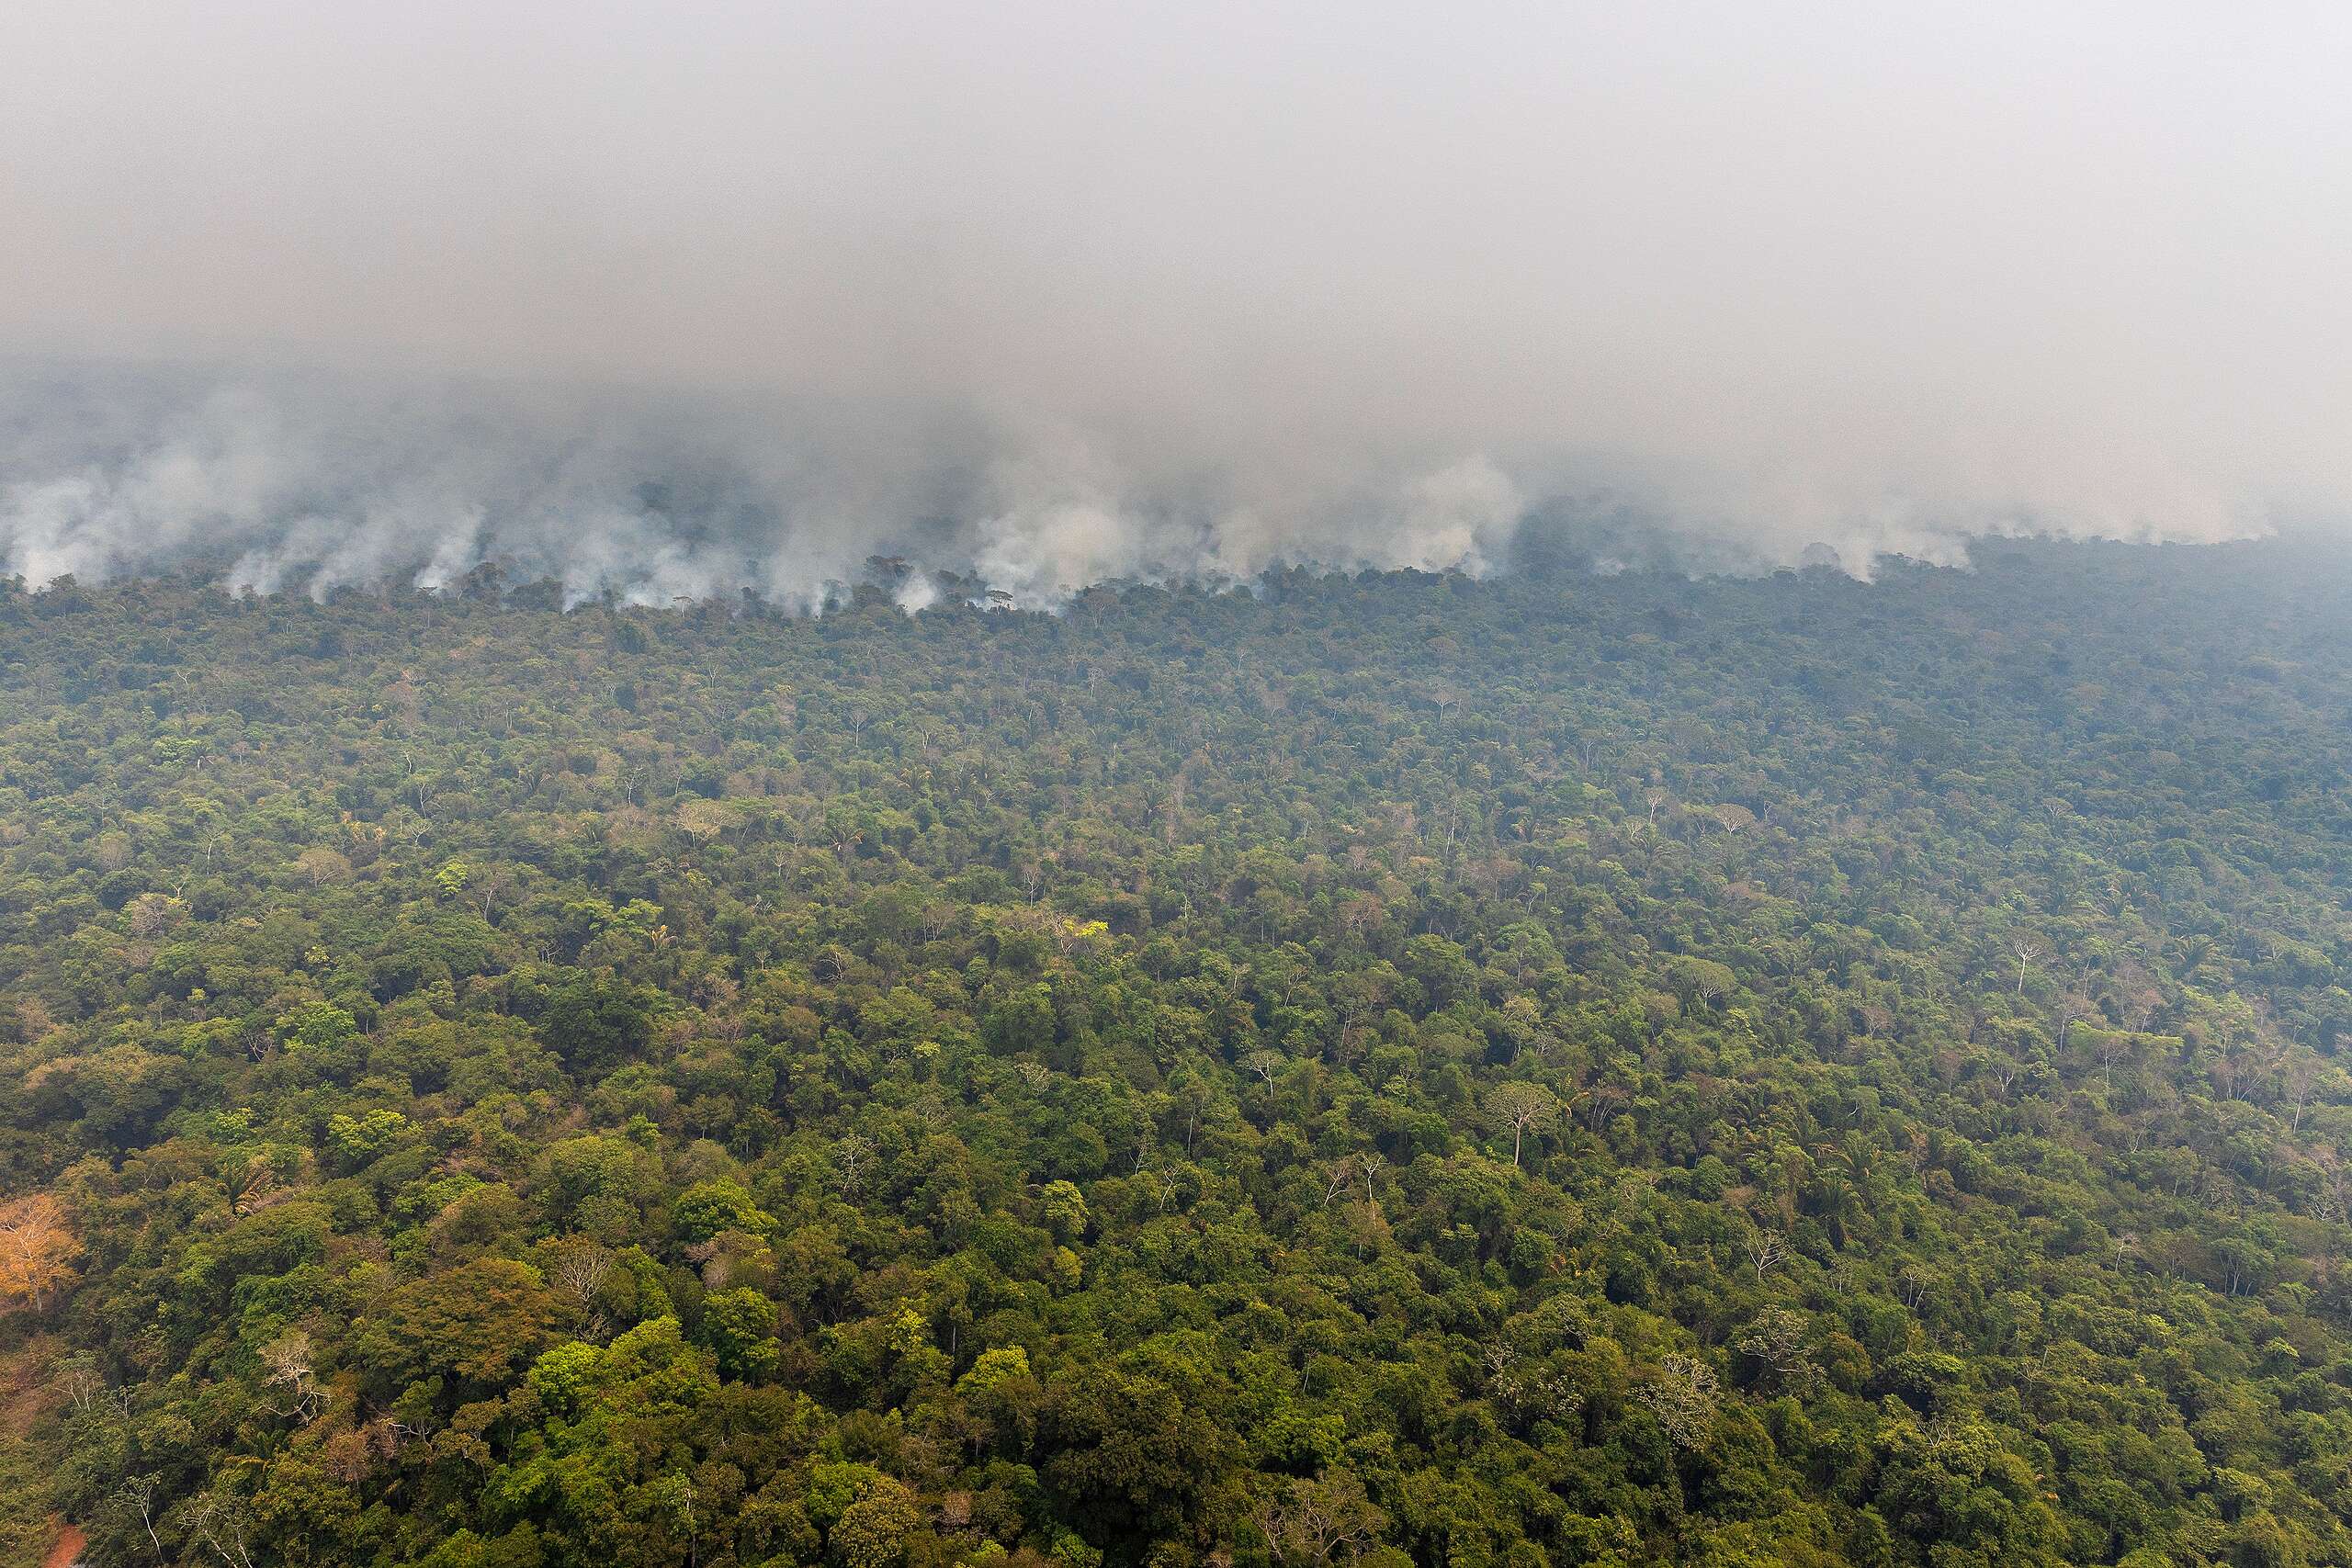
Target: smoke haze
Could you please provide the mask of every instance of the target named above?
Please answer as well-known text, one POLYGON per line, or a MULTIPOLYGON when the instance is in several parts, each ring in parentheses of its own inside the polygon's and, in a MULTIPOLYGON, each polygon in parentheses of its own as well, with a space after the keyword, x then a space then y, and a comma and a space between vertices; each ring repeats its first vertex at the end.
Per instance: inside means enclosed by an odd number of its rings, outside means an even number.
POLYGON ((2352 102, 2338 80, 2352 26, 2342 7, 2053 5, 1519 6, 1010 4, 334 6, 16 1, 0 27, 0 569, 39 581, 198 565, 255 590, 451 580, 484 560, 647 602, 751 589, 812 605, 876 553, 908 556, 910 606, 953 570, 1037 604, 1102 578, 1245 579, 1271 565, 1495 570, 1530 513, 1638 515, 1710 562, 1770 566, 1825 545, 1855 571, 1886 552, 1951 560, 1985 530, 2206 540, 2346 511, 2352 497, 2352 102))

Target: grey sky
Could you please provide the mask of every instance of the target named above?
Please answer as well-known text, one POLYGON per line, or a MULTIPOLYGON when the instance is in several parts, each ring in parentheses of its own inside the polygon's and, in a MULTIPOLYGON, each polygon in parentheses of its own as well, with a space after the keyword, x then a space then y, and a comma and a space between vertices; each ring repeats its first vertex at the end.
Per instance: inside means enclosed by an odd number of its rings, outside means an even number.
POLYGON ((1571 485, 1587 470, 1788 537, 1945 525, 2021 509, 2068 528, 2199 534, 2247 525, 2278 502, 2335 507, 2351 495, 2352 8, 2312 5, 1507 5, 698 4, 17 0, 0 11, 0 344, 61 354, 176 355, 944 400, 1065 432, 1118 468, 1227 467, 1303 491, 1376 448, 1435 467, 1477 456, 1571 485))

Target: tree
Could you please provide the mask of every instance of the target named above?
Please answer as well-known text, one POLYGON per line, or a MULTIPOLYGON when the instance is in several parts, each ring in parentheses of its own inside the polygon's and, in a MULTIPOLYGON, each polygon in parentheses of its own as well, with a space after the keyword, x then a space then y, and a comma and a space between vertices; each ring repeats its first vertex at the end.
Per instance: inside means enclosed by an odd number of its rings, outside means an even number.
POLYGON ((921 1518, 911 1495, 904 1485, 888 1477, 878 1477, 867 1490, 842 1511, 828 1534, 829 1552, 844 1568, 893 1568, 904 1559, 908 1539, 921 1528, 921 1518))
POLYGON ((322 846, 314 846, 304 851, 295 859, 296 869, 313 888, 346 881, 352 876, 354 868, 348 857, 334 850, 322 846))
POLYGON ((114 1493, 110 1501, 114 1507, 136 1517, 157 1562, 164 1562, 164 1552, 155 1529, 156 1501, 163 1477, 157 1473, 146 1472, 127 1476, 114 1493))
POLYGON ((742 1287, 711 1293, 704 1302, 703 1335, 716 1356, 720 1373, 729 1378, 761 1380, 773 1376, 781 1362, 781 1349, 775 1339, 778 1318, 778 1305, 756 1289, 742 1287))
POLYGON ((1075 1184, 1064 1179, 1046 1183, 1041 1197, 1041 1207, 1048 1227, 1058 1241, 1065 1245, 1073 1245, 1082 1238, 1091 1222, 1091 1214, 1082 1194, 1075 1184))
POLYGON ((337 1050, 359 1037, 358 1022, 347 1010, 327 1002, 314 1001, 298 1006, 277 1019, 274 1028, 279 1042, 289 1051, 322 1053, 337 1050))
POLYGON ((1702 1000, 1713 1004, 1737 989, 1737 975, 1727 965, 1719 962, 1679 955, 1668 965, 1668 979, 1688 1003, 1702 1000))
POLYGON ((238 1497, 215 1491, 198 1497, 188 1510, 188 1523, 197 1540, 230 1568, 257 1568, 251 1543, 252 1521, 249 1507, 238 1497))
POLYGON ((1541 1124, 1556 1111, 1556 1099, 1541 1085, 1521 1081, 1501 1084, 1488 1093, 1487 1111, 1497 1123, 1512 1131, 1514 1168, 1519 1166, 1523 1137, 1530 1127, 1541 1124))
POLYGON ((772 1229, 776 1222, 757 1205, 749 1190, 734 1179, 719 1179, 696 1183, 679 1195, 673 1206, 673 1223, 680 1238, 690 1244, 707 1242, 728 1230, 759 1234, 772 1229))
POLYGON ((1668 1356, 1635 1386, 1635 1397, 1659 1422, 1674 1443, 1687 1449, 1703 1448, 1713 1433, 1720 1400, 1717 1379, 1710 1367, 1694 1358, 1678 1353, 1668 1356))
POLYGON ((640 988, 616 978, 588 976, 570 979, 551 997, 539 1024, 544 1037, 565 1062, 577 1069, 594 1073, 607 1071, 640 1055, 651 1041, 651 1009, 640 988))
POLYGON ((1272 1558, 1286 1568, 1318 1568, 1334 1561, 1351 1562, 1370 1545, 1378 1540, 1388 1523, 1388 1515, 1369 1501, 1361 1481, 1345 1470, 1335 1470, 1317 1479, 1292 1479, 1286 1491, 1261 1504, 1256 1520, 1272 1558))
POLYGON ((609 1325, 599 1299, 615 1270, 616 1258, 612 1250, 591 1236, 575 1234, 543 1241, 538 1247, 541 1269, 556 1299, 561 1303, 586 1338, 601 1339, 609 1325))
POLYGON ((431 1377, 456 1378, 486 1389, 503 1386, 536 1354, 554 1319, 553 1303, 536 1270, 507 1258, 481 1258, 394 1289, 365 1319, 357 1343, 364 1363, 379 1383, 392 1392, 431 1377))
POLYGON ((2018 973, 2016 989, 2020 998, 2029 965, 2044 953, 2044 949, 2039 940, 2030 935, 2021 935, 2012 939, 2012 948, 2018 961, 2018 973))
MULTIPOLYGON (((1070 1516, 1098 1530, 1158 1534, 1175 1528, 1199 1497, 1217 1483, 1221 1441, 1217 1430, 1169 1383, 1149 1375, 1098 1364, 1071 1371, 1056 1382, 1038 1434, 1046 1458, 1042 1471, 1070 1516)), ((1216 1386, 1204 1369, 1197 1369, 1190 1387, 1202 1393, 1216 1386)))
POLYGON ((1750 1359, 1784 1389, 1802 1393, 1810 1391, 1822 1374, 1805 1349, 1810 1328, 1802 1314, 1785 1308, 1769 1307, 1756 1314, 1736 1342, 1736 1349, 1750 1359))
POLYGON ((61 1202, 52 1193, 40 1193, 0 1202, 0 1301, 23 1302, 37 1312, 45 1310, 55 1296, 77 1277, 74 1265, 83 1250, 61 1202))
POLYGON ((872 1142, 862 1134, 852 1133, 836 1141, 832 1150, 838 1185, 843 1193, 854 1197, 863 1190, 876 1153, 872 1142))
POLYGON ((262 1348, 260 1355, 266 1386, 270 1390, 273 1412, 306 1425, 317 1417, 326 1402, 326 1391, 316 1382, 313 1349, 310 1334, 299 1328, 288 1330, 262 1348))

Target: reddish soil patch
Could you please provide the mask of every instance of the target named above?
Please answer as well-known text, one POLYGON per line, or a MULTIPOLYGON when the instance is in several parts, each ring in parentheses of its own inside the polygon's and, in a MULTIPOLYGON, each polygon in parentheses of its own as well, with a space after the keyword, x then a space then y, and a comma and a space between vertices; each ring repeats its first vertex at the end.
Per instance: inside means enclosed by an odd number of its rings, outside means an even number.
POLYGON ((73 1568, 86 1543, 86 1536, 80 1527, 58 1520, 56 1540, 43 1562, 42 1568, 73 1568))

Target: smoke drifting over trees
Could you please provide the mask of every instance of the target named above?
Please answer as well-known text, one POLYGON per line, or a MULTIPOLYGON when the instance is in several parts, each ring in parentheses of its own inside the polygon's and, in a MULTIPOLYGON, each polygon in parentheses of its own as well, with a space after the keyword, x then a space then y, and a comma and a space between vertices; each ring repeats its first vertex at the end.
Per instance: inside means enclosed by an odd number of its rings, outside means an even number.
POLYGON ((1495 570, 1528 515, 1638 517, 1702 564, 1784 564, 1824 544, 1851 570, 1887 552, 1955 560, 1980 531, 2211 539, 2342 513, 2352 491, 2352 304, 2336 281, 2352 194, 2352 112, 2330 78, 2348 22, 2323 7, 1905 7, 1565 6, 1469 17, 1453 8, 885 5, 820 7, 81 6, 30 0, 0 19, 0 569, 41 580, 198 565, 254 589, 448 580, 490 558, 584 594, 762 593, 811 603, 876 554, 905 556, 910 604, 952 571, 1037 604, 1106 577, 1244 579, 1272 564, 1495 570))
POLYGON ((1051 439, 944 408, 526 391, 440 382, 395 387, 319 376, 219 383, 190 376, 79 378, 39 377, 0 416, 10 455, 0 524, 7 570, 39 581, 185 567, 215 571, 231 590, 329 592, 396 581, 438 588, 491 561, 517 580, 555 579, 571 600, 610 593, 639 604, 756 592, 777 603, 818 607, 839 584, 875 575, 871 557, 892 556, 901 603, 921 609, 952 575, 1037 606, 1108 578, 1245 581, 1272 565, 1486 571, 1501 562, 1526 506, 1513 481, 1478 457, 1419 472, 1371 458, 1357 475, 1272 502, 1251 501, 1228 476, 1169 476, 1156 486, 1094 457, 1071 434, 1051 439))

